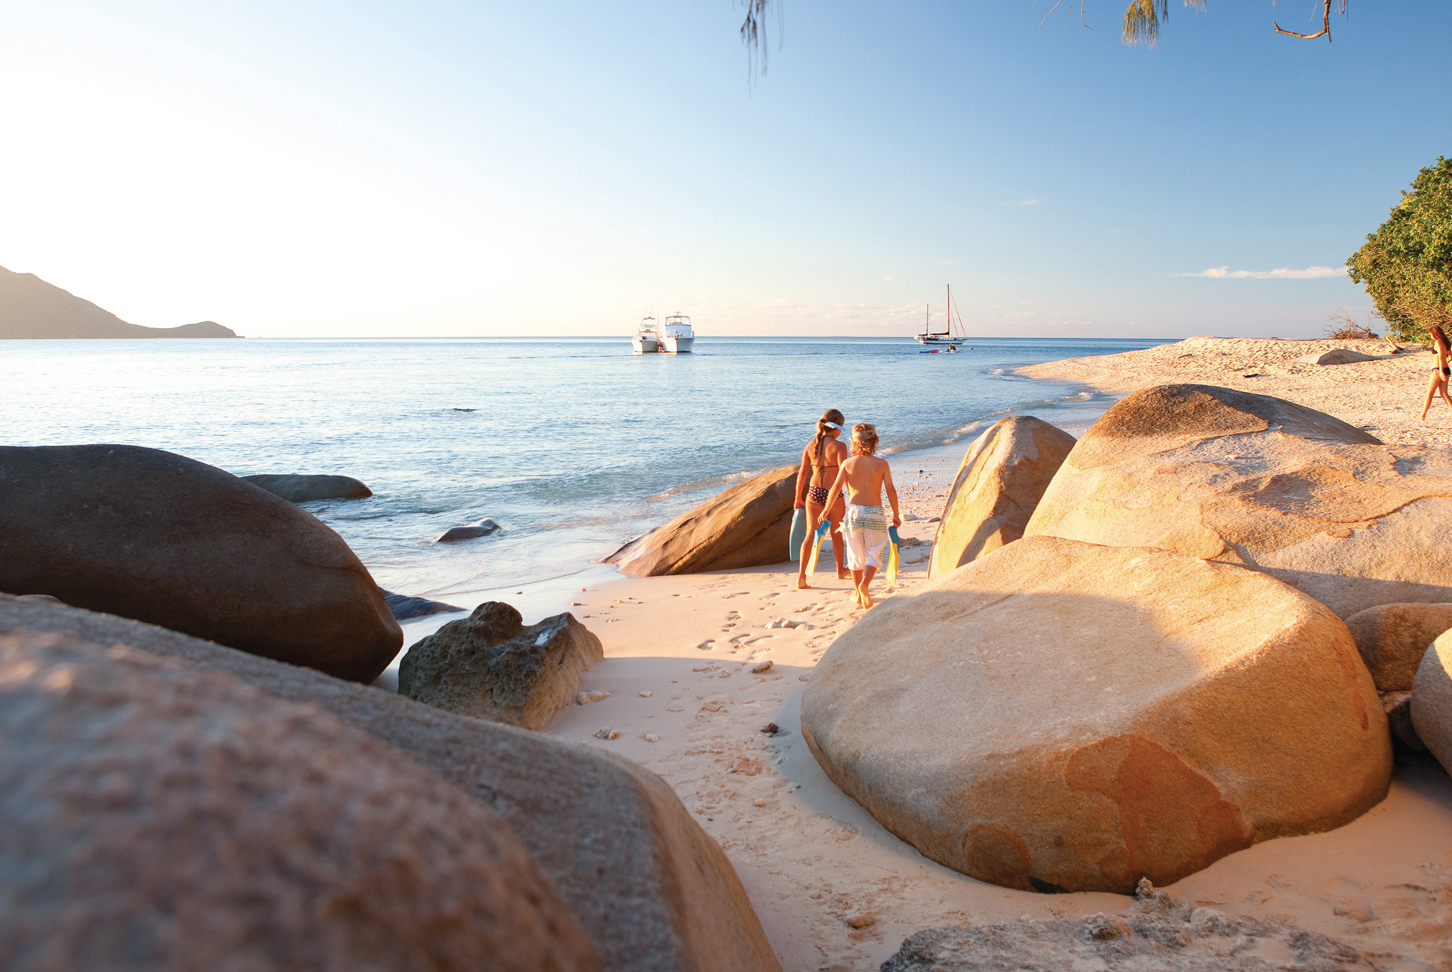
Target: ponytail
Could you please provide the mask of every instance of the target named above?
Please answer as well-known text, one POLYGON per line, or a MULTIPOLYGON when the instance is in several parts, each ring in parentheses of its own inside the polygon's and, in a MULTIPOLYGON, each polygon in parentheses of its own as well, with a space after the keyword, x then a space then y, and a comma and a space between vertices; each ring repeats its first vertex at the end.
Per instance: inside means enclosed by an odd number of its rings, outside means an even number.
POLYGON ((845 421, 843 414, 834 407, 825 411, 822 416, 816 423, 816 436, 814 440, 814 458, 818 465, 821 461, 822 439, 826 436, 828 423, 832 423, 840 429, 845 421))

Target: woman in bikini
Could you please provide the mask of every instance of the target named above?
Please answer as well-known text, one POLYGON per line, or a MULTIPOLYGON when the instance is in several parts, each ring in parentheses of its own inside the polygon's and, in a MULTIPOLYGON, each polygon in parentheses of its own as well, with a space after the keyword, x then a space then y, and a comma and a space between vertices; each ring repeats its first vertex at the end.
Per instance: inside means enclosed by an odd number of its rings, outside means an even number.
POLYGON ((805 446, 798 475, 794 508, 807 510, 809 522, 807 534, 800 551, 798 589, 809 589, 806 572, 816 531, 823 519, 829 520, 833 551, 839 580, 848 577, 843 561, 844 551, 841 524, 845 511, 845 502, 840 492, 828 502, 830 486, 836 478, 841 464, 847 457, 847 447, 837 440, 843 432, 844 416, 838 409, 828 409, 818 421, 816 436, 805 446))
POLYGON ((1428 329, 1433 340, 1436 359, 1426 393, 1421 419, 1424 421, 1431 404, 1434 394, 1440 394, 1452 410, 1452 398, 1449 398, 1448 389, 1449 376, 1452 376, 1452 367, 1449 367, 1449 359, 1452 359, 1452 346, 1442 328, 1434 323, 1428 329))

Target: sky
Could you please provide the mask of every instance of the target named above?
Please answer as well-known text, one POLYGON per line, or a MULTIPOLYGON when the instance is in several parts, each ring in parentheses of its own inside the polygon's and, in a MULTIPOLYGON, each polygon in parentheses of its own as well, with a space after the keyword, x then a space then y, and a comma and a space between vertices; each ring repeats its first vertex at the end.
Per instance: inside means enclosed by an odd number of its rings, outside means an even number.
POLYGON ((1205 13, 1173 6, 1158 49, 1123 47, 1118 30, 1125 0, 1084 0, 1084 7, 1018 0, 874 1, 780 0, 768 24, 767 73, 754 75, 737 33, 744 11, 729 0, 466 2, 0 0, 0 267, 33 273, 134 323, 165 328, 206 318, 258 337, 629 335, 643 314, 689 313, 700 335, 907 335, 921 329, 928 304, 939 328, 948 284, 969 334, 1044 337, 1320 336, 1339 307, 1364 321, 1372 303, 1341 269, 1423 166, 1452 153, 1452 109, 1436 72, 1452 42, 1452 5, 1441 0, 1351 1, 1349 17, 1332 19, 1332 43, 1276 36, 1270 24, 1312 31, 1313 0, 1210 0, 1205 13))

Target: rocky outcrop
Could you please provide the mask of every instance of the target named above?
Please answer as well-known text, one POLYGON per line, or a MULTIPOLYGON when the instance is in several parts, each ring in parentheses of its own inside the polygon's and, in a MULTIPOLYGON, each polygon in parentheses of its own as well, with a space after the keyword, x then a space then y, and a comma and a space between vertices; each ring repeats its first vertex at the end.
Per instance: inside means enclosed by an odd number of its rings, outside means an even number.
POLYGON ((787 562, 797 466, 783 468, 753 478, 728 489, 667 524, 622 547, 604 562, 618 564, 621 571, 638 577, 728 570, 787 562))
POLYGON ((1447 770, 1452 774, 1452 632, 1447 632, 1437 638, 1425 651, 1413 683, 1411 702, 1411 718, 1417 736, 1447 770))
POLYGON ((965 453, 943 511, 929 562, 929 578, 938 576, 1020 538, 1030 517, 1053 476, 1076 442, 1072 435, 1030 415, 1000 419, 973 442, 965 453))
POLYGON ((240 477, 245 481, 293 503, 299 503, 331 499, 357 499, 370 497, 374 494, 368 486, 355 478, 338 475, 279 474, 263 474, 240 477))
POLYGON ((0 591, 17 594, 48 594, 74 606, 131 617, 267 657, 314 668, 345 679, 368 683, 387 667, 402 644, 402 633, 366 568, 337 534, 306 512, 219 469, 163 451, 121 444, 47 447, 0 447, 0 591))
POLYGON ((504 818, 546 873, 559 894, 594 940, 605 970, 623 972, 781 972, 730 862, 659 777, 630 761, 514 727, 459 716, 397 696, 127 620, 0 596, 0 630, 52 631, 102 644, 124 644, 175 657, 201 669, 226 672, 277 698, 318 707, 367 732, 445 777, 504 818))
POLYGON ((1377 360, 1375 356, 1343 348, 1339 348, 1321 352, 1314 352, 1295 358, 1295 363, 1324 366, 1348 364, 1366 361, 1377 360))
POLYGON ((1280 922, 1266 921, 1177 903, 1153 891, 1124 914, 1030 920, 983 926, 952 926, 923 930, 906 939, 899 951, 882 965, 879 972, 1002 972, 1006 970, 1141 970, 1157 972, 1269 972, 1273 969, 1301 969, 1309 972, 1370 972, 1379 967, 1353 947, 1323 935, 1280 922))
POLYGON ((1410 691, 1419 666, 1428 646, 1442 634, 1452 628, 1452 604, 1408 603, 1392 603, 1378 605, 1359 612, 1346 619, 1347 626, 1380 692, 1410 691))
POLYGON ((1374 437, 1326 414, 1271 397, 1200 385, 1165 385, 1133 393, 1118 403, 1087 431, 1060 468, 1025 530, 1025 536, 1048 535, 1110 545, 1157 546, 1198 557, 1248 565, 1292 584, 1346 618, 1369 607, 1390 602, 1452 602, 1452 546, 1444 542, 1444 525, 1452 514, 1452 452, 1442 449, 1381 445, 1374 437))
POLYGON ((0 957, 5 969, 70 969, 443 970, 510 969, 519 972, 584 972, 601 968, 587 934, 502 819, 440 776, 315 707, 276 700, 222 673, 201 671, 140 650, 45 633, 0 633, 0 957))
POLYGON ((493 518, 485 518, 468 524, 450 528, 435 539, 436 543, 456 542, 488 536, 502 528, 493 518))
POLYGON ((526 628, 518 611, 504 602, 484 602, 467 618, 451 622, 413 645, 399 664, 399 694, 456 713, 541 731, 579 691, 580 673, 604 658, 601 641, 567 611, 526 628))
POLYGON ((469 609, 420 597, 395 593, 379 588, 395 620, 400 621, 442 613, 462 612, 469 609))
POLYGON ((802 697, 802 734, 829 777, 891 831, 934 860, 981 880, 1019 889, 1128 892, 1142 876, 1165 885, 1263 839, 1330 829, 1355 818, 1385 797, 1392 765, 1388 728, 1377 694, 1344 624, 1321 604, 1264 574, 1150 548, 1105 547, 1048 537, 1026 537, 927 584, 917 596, 884 601, 838 639, 818 663, 802 697))

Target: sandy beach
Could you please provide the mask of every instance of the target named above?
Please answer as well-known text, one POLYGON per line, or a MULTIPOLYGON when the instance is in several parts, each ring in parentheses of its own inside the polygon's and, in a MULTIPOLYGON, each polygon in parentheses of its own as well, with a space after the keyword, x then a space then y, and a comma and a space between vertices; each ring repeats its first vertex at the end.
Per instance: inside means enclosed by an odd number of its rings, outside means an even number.
MULTIPOLYGON (((799 734, 799 701, 819 657, 863 613, 852 604, 850 582, 836 579, 825 554, 811 591, 795 588, 795 565, 659 578, 626 578, 602 568, 509 595, 530 622, 569 609, 603 640, 606 658, 582 679, 584 692, 609 693, 598 701, 570 706, 549 726, 551 735, 629 757, 661 775, 731 858, 787 972, 876 969, 910 933, 930 926, 1123 911, 1130 899, 1108 893, 1037 895, 984 884, 933 863, 887 832, 824 776, 799 734), (618 731, 616 739, 596 738, 601 729, 618 731)), ((1346 941, 1388 970, 1452 969, 1452 782, 1430 755, 1400 762, 1387 800, 1359 819, 1330 833, 1267 841, 1230 856, 1166 889, 1173 895, 1216 910, 1282 920, 1346 941)), ((1388 355, 1378 343, 1193 339, 1149 350, 1038 365, 1024 371, 1031 377, 1067 378, 1115 393, 1169 381, 1210 383, 1275 395, 1333 413, 1391 442, 1452 442, 1452 416, 1434 410, 1425 426, 1417 422, 1428 354, 1388 355), (1378 353, 1377 360, 1333 367, 1294 364, 1294 358, 1336 346, 1378 353)), ((926 555, 967 439, 956 445, 891 457, 905 518, 902 536, 924 544, 906 549, 898 586, 875 585, 884 597, 910 597, 926 580, 926 555)), ((1060 423, 1077 436, 1100 413, 1086 410, 1060 423)), ((410 643, 443 623, 436 618, 404 626, 410 643)))

